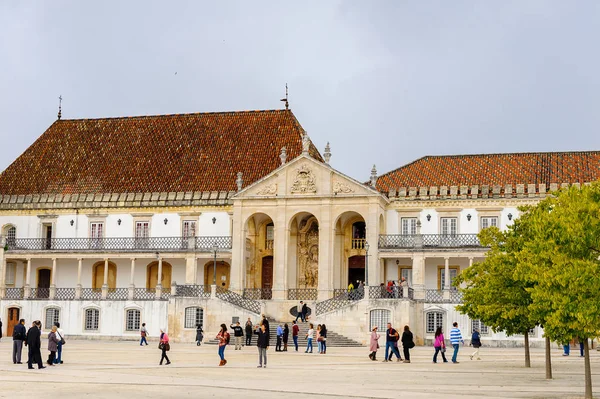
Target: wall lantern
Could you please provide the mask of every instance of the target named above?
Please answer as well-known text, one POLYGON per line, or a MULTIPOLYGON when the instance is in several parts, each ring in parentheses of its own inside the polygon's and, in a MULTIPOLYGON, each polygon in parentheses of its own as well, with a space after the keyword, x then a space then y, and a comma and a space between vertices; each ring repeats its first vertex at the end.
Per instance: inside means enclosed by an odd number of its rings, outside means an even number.
POLYGON ((213 217, 212 220, 213 224, 217 223, 216 222, 216 217, 213 217))
POLYGON ((164 224, 167 225, 168 221, 168 220, 166 217, 164 220, 164 224))
POLYGON ((470 221, 472 216, 470 215, 472 214, 468 214, 467 216, 467 220, 470 221))
POLYGON ((117 223, 120 227, 122 220, 120 219, 118 219, 117 222, 117 223))
POLYGON ((431 220, 431 215, 429 214, 428 213, 426 217, 428 222, 429 221, 431 220))
POLYGON ((509 221, 512 220, 513 215, 511 214, 513 213, 510 213, 506 216, 508 216, 509 221))
POLYGON ((71 220, 70 223, 71 226, 75 225, 74 224, 74 220, 71 220))

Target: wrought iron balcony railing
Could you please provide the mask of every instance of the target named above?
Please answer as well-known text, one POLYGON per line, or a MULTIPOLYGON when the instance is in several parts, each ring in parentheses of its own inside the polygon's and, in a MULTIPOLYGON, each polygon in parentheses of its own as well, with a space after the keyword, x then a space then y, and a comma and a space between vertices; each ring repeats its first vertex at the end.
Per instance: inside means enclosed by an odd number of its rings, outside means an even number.
POLYGON ((272 288, 245 288, 242 295, 245 299, 260 300, 268 300, 272 299, 272 288))
POLYGON ((88 238, 16 238, 6 242, 7 251, 77 251, 100 252, 146 252, 150 251, 171 252, 213 252, 216 246, 217 251, 230 250, 232 246, 232 240, 230 236, 203 236, 199 237, 152 237, 146 238, 124 237, 88 238))
POLYGON ((436 234, 404 235, 400 234, 384 234, 379 236, 379 250, 407 249, 427 249, 450 248, 483 248, 478 238, 477 234, 456 234, 452 235, 436 234))
POLYGON ((307 288, 296 288, 294 289, 288 289, 288 300, 317 300, 318 294, 317 289, 307 288))

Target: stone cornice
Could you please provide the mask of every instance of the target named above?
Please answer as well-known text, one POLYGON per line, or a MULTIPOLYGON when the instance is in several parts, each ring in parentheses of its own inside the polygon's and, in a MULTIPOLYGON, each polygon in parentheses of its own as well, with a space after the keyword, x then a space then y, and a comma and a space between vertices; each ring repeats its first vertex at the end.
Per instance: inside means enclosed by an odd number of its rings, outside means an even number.
POLYGON ((417 206, 424 208, 459 208, 463 209, 468 208, 475 208, 483 211, 486 206, 498 208, 513 207, 517 207, 525 205, 535 205, 541 200, 540 198, 512 199, 507 199, 500 198, 496 199, 477 199, 455 200, 425 200, 403 201, 395 201, 390 205, 390 209, 397 209, 401 210, 406 207, 406 208, 413 209, 417 206))

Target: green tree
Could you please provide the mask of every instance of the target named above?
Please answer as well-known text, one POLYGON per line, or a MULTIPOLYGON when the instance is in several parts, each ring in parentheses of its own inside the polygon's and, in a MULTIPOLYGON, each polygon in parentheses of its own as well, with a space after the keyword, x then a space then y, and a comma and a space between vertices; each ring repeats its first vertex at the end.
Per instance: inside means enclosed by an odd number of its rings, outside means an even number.
POLYGON ((547 337, 560 342, 567 342, 575 338, 584 338, 585 374, 585 398, 592 398, 592 387, 589 354, 589 338, 597 337, 600 330, 600 259, 600 182, 580 188, 574 187, 562 190, 554 197, 546 198, 527 214, 531 222, 531 239, 526 242, 522 254, 524 261, 530 265, 527 280, 535 283, 528 288, 532 301, 532 313, 545 313, 544 330, 547 337))
POLYGON ((490 248, 484 261, 474 264, 461 273, 454 282, 457 287, 464 283, 464 288, 459 288, 463 294, 463 304, 456 306, 457 310, 467 315, 472 319, 479 319, 495 331, 505 331, 507 335, 524 334, 525 348, 525 366, 530 367, 529 335, 528 331, 536 326, 539 322, 530 311, 532 300, 530 292, 532 282, 521 278, 518 266, 520 260, 519 255, 527 239, 528 231, 528 219, 519 219, 504 232, 495 227, 483 230, 479 235, 480 243, 490 248))

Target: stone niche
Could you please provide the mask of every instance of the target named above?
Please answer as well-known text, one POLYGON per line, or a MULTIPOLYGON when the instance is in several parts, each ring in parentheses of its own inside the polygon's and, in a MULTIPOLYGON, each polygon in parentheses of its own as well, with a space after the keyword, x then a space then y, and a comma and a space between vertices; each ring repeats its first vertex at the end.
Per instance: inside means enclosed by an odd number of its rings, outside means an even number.
POLYGON ((319 228, 317 219, 313 216, 311 216, 301 221, 298 231, 297 257, 298 273, 298 288, 318 288, 318 269, 319 247, 319 228))

